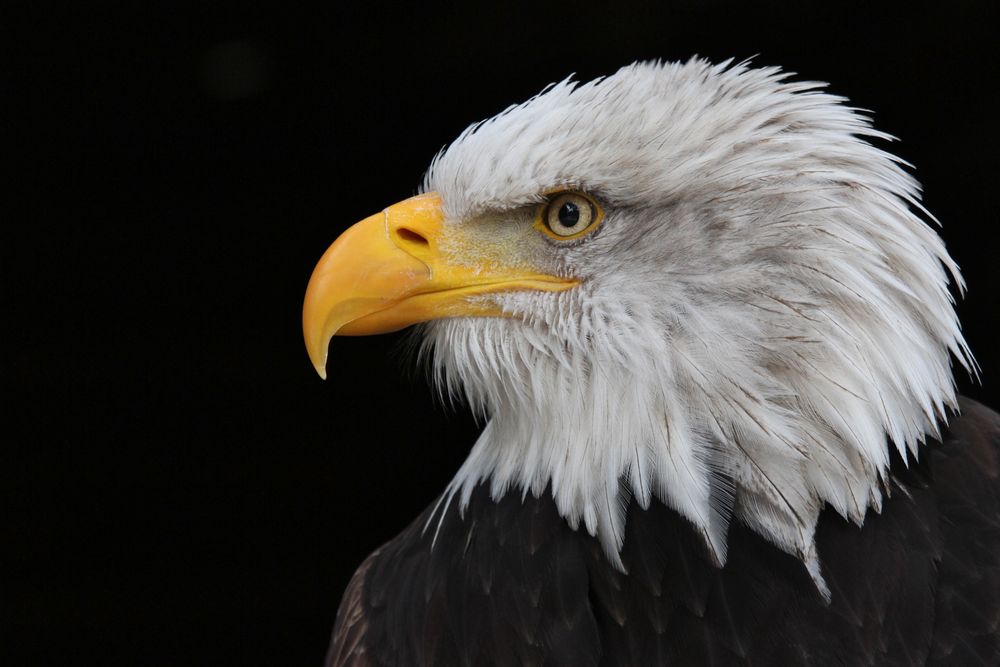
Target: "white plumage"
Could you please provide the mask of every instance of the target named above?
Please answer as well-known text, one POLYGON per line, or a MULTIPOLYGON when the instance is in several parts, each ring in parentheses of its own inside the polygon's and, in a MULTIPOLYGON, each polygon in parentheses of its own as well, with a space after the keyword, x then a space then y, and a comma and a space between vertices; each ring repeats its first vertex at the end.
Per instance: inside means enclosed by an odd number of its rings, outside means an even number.
POLYGON ((507 221, 555 189, 571 187, 593 194, 607 211, 602 228, 584 239, 530 251, 535 267, 583 279, 581 287, 563 292, 515 292, 486 295, 516 317, 441 319, 422 326, 424 348, 443 393, 464 398, 489 421, 441 503, 465 503, 477 482, 489 482, 495 499, 512 489, 539 495, 549 486, 562 516, 597 536, 617 565, 628 502, 646 507, 654 496, 696 524, 720 565, 725 561, 728 522, 741 520, 777 546, 801 559, 826 595, 812 535, 825 502, 858 525, 882 504, 891 442, 905 458, 918 455, 918 445, 956 403, 950 359, 975 372, 953 308, 949 278, 962 290, 962 279, 919 202, 919 186, 893 156, 867 142, 889 137, 873 129, 865 116, 812 82, 795 82, 777 69, 693 60, 684 64, 636 63, 607 78, 582 85, 566 80, 466 131, 431 163, 423 188, 440 192, 448 225, 462 225, 468 235, 502 235, 507 221))

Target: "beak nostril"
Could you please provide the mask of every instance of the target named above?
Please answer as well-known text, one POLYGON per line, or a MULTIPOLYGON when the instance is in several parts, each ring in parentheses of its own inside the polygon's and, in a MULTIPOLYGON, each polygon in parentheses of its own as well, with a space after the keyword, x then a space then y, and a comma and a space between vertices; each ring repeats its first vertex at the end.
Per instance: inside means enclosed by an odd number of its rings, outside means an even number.
POLYGON ((399 241, 404 244, 411 244, 426 247, 430 245, 428 240, 422 235, 417 232, 405 227, 401 227, 394 230, 399 241))

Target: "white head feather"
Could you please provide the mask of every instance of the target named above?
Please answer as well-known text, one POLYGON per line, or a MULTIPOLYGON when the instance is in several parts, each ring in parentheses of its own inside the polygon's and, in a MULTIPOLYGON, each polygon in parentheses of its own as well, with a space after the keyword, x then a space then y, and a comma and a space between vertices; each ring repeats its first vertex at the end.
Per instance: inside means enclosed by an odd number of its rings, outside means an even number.
POLYGON ((956 404, 950 357, 973 369, 948 290, 949 276, 962 289, 962 278, 940 239, 922 220, 918 185, 893 156, 867 143, 866 138, 888 139, 840 98, 820 91, 823 84, 791 81, 777 69, 692 62, 634 64, 605 79, 581 85, 566 80, 468 130, 431 163, 423 188, 440 192, 450 224, 540 201, 543 193, 566 185, 594 194, 607 209, 603 226, 586 240, 562 247, 548 269, 582 278, 582 286, 562 293, 507 293, 491 297, 516 317, 509 319, 449 319, 425 326, 425 342, 444 392, 463 395, 489 422, 446 493, 465 505, 476 484, 486 480, 496 498, 513 488, 539 495, 549 486, 560 512, 575 528, 582 522, 618 566, 628 503, 647 507, 654 496, 694 523, 720 565, 725 562, 727 525, 733 516, 785 551, 802 559, 823 591, 813 534, 824 503, 860 525, 869 508, 880 509, 893 445, 904 458, 918 455, 918 446, 956 404))

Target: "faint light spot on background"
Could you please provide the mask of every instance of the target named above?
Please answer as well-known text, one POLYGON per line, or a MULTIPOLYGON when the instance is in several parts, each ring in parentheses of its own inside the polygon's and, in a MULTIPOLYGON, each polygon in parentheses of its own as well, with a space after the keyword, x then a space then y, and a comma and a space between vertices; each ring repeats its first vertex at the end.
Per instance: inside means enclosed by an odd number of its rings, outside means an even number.
POLYGON ((272 62, 263 49, 249 41, 241 40, 234 40, 216 44, 207 50, 202 60, 202 81, 207 94, 213 97, 232 100, 249 98, 264 92, 269 86, 273 71, 272 62))

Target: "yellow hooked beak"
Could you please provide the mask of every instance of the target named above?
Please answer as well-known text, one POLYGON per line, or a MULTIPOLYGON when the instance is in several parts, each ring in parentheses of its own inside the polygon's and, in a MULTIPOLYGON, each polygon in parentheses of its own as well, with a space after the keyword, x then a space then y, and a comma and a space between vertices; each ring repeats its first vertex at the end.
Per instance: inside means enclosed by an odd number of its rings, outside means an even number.
POLYGON ((469 298, 478 295, 515 290, 563 291, 577 284, 575 280, 532 272, 523 268, 505 267, 502 261, 485 266, 465 263, 453 252, 443 252, 447 235, 457 232, 445 226, 440 197, 434 192, 405 200, 361 221, 348 229, 327 250, 315 268, 306 291, 303 312, 303 327, 306 347, 311 360, 320 376, 325 379, 329 340, 335 335, 367 335, 395 331, 410 325, 438 318, 472 316, 504 316, 500 308, 486 300, 469 298))

